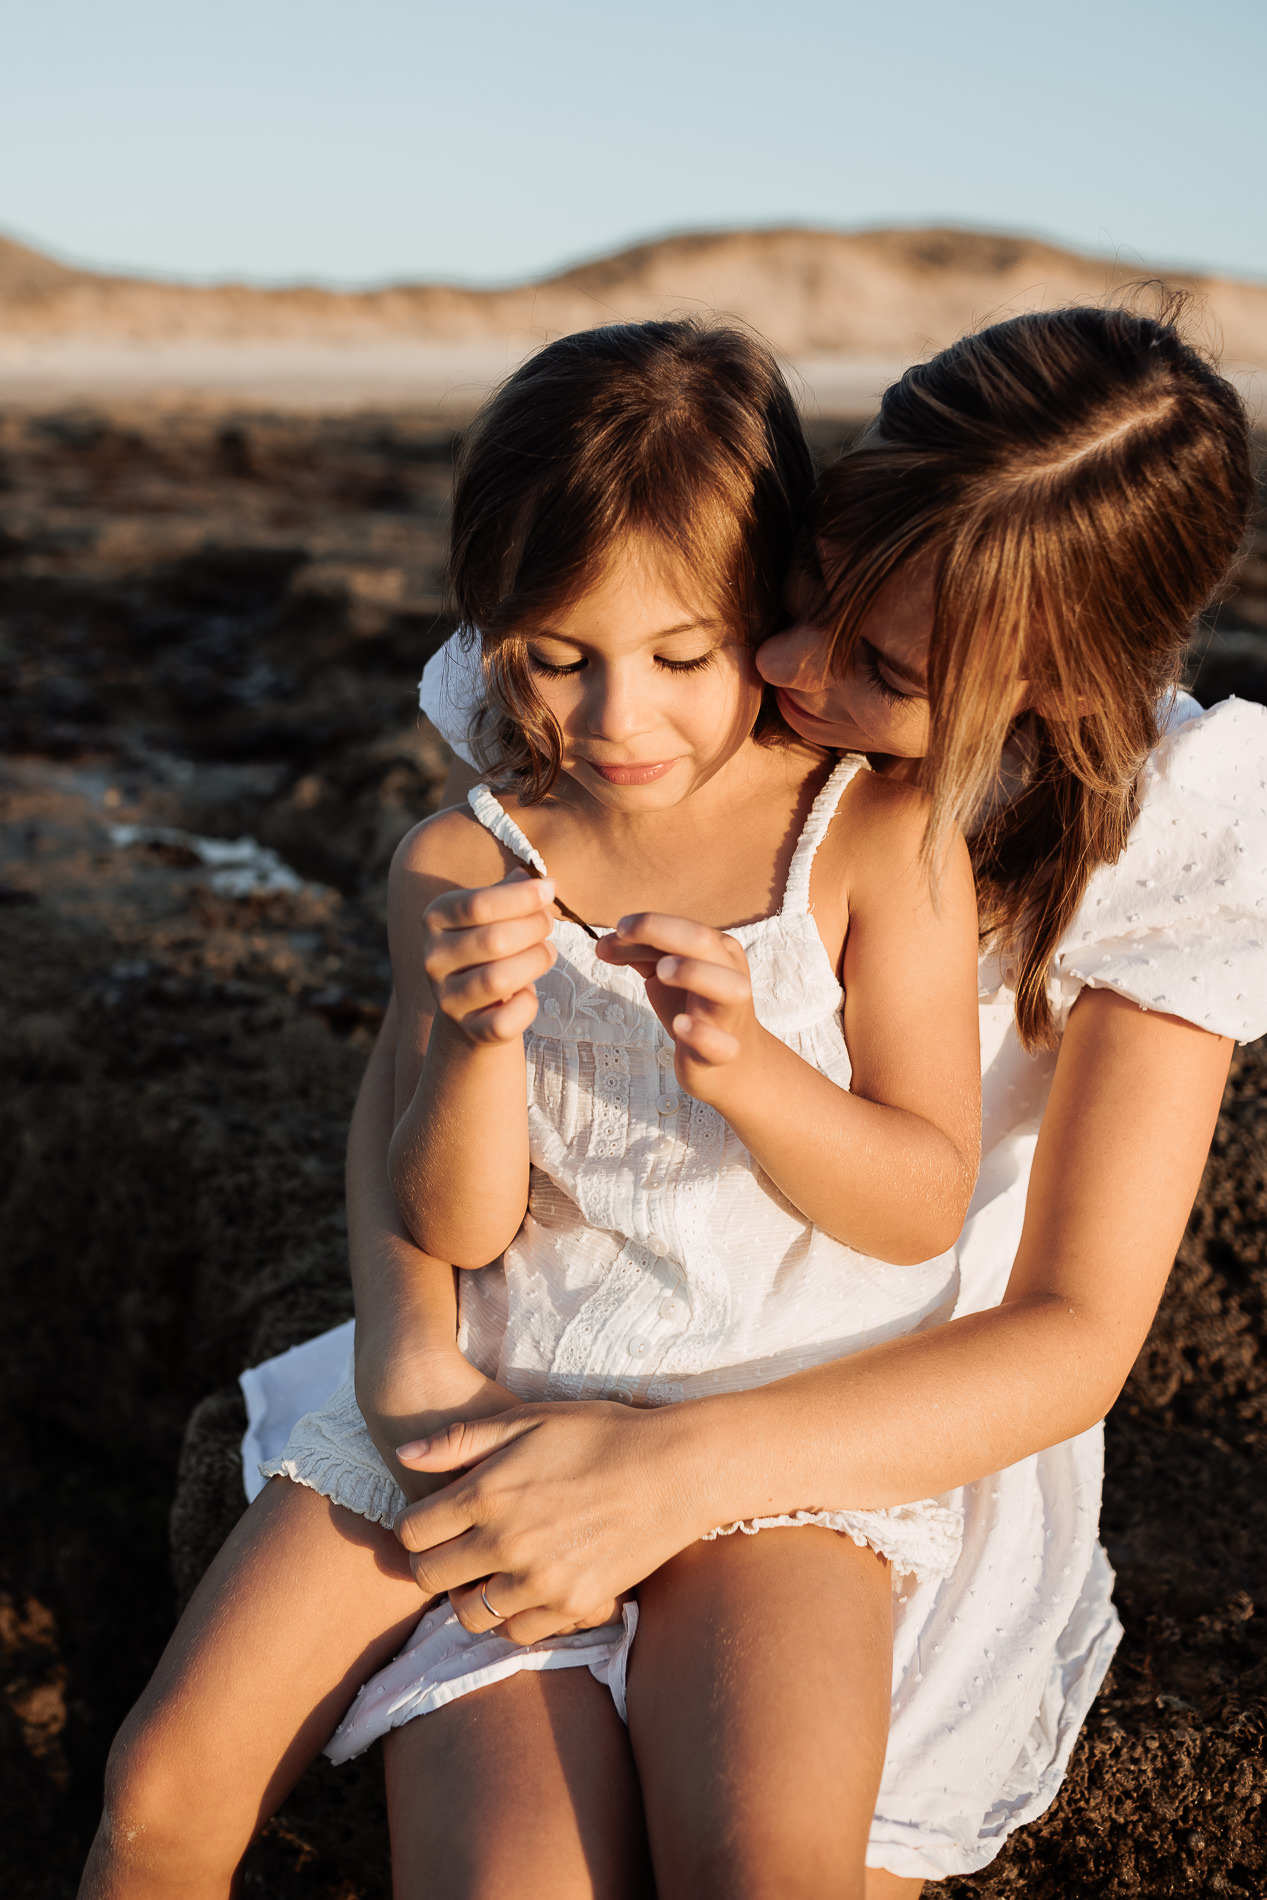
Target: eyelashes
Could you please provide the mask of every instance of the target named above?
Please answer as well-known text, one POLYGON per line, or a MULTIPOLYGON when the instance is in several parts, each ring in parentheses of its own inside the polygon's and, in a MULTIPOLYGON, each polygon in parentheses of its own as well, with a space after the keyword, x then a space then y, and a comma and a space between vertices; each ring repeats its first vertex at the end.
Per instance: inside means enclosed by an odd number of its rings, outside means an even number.
POLYGON ((530 668, 536 674, 550 678, 563 678, 572 676, 580 672, 584 663, 580 661, 567 665, 552 664, 530 653, 528 657, 530 668))
MULTIPOLYGON (((565 665, 553 664, 529 652, 528 657, 532 670, 542 677, 558 679, 572 677, 580 673, 586 664, 584 659, 565 665)), ((663 670, 675 674, 699 673, 712 664, 715 652, 710 651, 691 660, 675 661, 656 656, 655 665, 663 670)))
POLYGON ((866 641, 861 641, 859 645, 865 674, 868 680, 882 698, 891 704, 906 704, 915 696, 903 693, 889 682, 880 671, 874 651, 866 641))
POLYGON ((667 671, 678 674, 688 674, 700 672, 710 666, 715 654, 710 651, 691 660, 681 661, 671 661, 657 656, 655 663, 667 671))

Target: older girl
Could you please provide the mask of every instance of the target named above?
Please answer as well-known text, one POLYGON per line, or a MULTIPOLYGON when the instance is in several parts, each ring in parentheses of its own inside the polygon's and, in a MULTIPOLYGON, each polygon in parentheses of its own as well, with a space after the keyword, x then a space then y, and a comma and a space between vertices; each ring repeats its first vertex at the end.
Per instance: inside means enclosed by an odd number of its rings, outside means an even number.
MULTIPOLYGON (((941 816, 970 824, 986 935, 980 972, 984 1129, 982 1174, 960 1247, 961 1295, 952 1321, 755 1392, 622 1419, 596 1458, 597 1420, 528 1408, 433 1439, 413 1470, 475 1469, 405 1515, 401 1531, 427 1588, 460 1588, 469 1574, 514 1570, 516 1595, 563 1619, 594 1613, 710 1521, 791 1507, 810 1485, 872 1505, 956 1490, 967 1515, 964 1554, 949 1580, 896 1588, 892 1726, 868 1852, 875 1895, 985 1866, 1012 1830, 1048 1806, 1119 1636, 1108 1564, 1096 1537, 1104 1417, 1150 1325, 1200 1176, 1233 1040, 1267 1029, 1267 712, 1234 700, 1204 713, 1175 689, 1195 617, 1218 593, 1254 499, 1244 414, 1235 395, 1168 323, 1118 310, 1074 309, 995 325, 911 371, 889 392, 869 437, 822 479, 790 628, 765 644, 759 662, 790 724, 815 743, 865 751, 882 771, 920 773, 941 816), (469 1563, 454 1536, 480 1525, 469 1563)), ((427 1372, 382 1324, 415 1267, 381 1184, 390 1112, 381 1057, 367 1076, 351 1146, 361 1408, 380 1443, 400 1443, 427 1372)), ((468 744, 472 696, 460 658, 429 672, 423 696, 459 749, 468 744)), ((718 1714, 708 1710, 682 1748, 709 1746, 718 1714)))

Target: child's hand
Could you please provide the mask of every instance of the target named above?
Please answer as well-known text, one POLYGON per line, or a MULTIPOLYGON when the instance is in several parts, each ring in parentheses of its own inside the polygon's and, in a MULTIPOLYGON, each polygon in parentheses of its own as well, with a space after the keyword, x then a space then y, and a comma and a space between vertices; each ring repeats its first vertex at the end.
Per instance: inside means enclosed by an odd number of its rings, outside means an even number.
POLYGON ((606 962, 634 967, 646 978, 648 1000, 676 1044, 675 1072, 682 1088, 699 1099, 709 1101, 739 1080, 736 1066, 755 1050, 764 1033, 755 1015, 747 958, 740 944, 729 934, 683 919, 653 912, 623 918, 613 933, 599 941, 596 954, 606 962))
POLYGON ((548 940, 552 925, 553 881, 531 879, 517 870, 499 885, 474 890, 458 889, 446 893, 427 906, 423 920, 426 939, 423 961, 439 1010, 471 1043, 485 1045, 517 1041, 538 1011, 534 982, 555 962, 555 952, 548 940))

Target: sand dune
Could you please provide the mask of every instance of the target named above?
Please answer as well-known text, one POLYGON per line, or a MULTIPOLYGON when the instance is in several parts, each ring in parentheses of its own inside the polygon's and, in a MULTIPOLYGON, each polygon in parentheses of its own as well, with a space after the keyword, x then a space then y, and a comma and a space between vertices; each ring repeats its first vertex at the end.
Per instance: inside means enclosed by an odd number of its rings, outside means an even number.
MULTIPOLYGON (((1146 267, 1082 255, 1031 239, 954 229, 843 231, 792 229, 670 235, 529 283, 489 290, 420 282, 352 292, 313 287, 196 286, 78 270, 0 238, 0 398, 27 402, 78 389, 86 395, 202 396, 300 407, 440 399, 464 407, 525 354, 550 337, 604 322, 688 310, 728 312, 756 326, 803 376, 809 400, 835 413, 858 413, 896 369, 990 317, 1063 302, 1096 300, 1150 274, 1146 267)), ((1197 332, 1249 383, 1267 363, 1267 284, 1165 271, 1164 282, 1193 294, 1197 332)))

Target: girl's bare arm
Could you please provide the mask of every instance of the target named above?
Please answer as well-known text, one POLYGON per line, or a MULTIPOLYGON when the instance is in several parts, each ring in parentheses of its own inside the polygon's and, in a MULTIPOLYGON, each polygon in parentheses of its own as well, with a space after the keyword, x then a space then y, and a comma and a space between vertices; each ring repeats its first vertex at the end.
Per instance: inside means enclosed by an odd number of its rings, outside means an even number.
POLYGON ((452 810, 416 828, 398 847, 389 883, 388 924, 398 1008, 395 1074, 396 1122, 389 1153, 389 1175, 401 1211, 415 1240, 428 1253, 467 1268, 480 1268, 499 1255, 518 1229, 526 1207, 529 1170, 523 1032, 537 1012, 533 980, 551 966, 549 885, 520 879, 492 884, 501 871, 501 855, 481 827, 461 811, 452 810))
POLYGON ((394 1458, 397 1444, 457 1419, 488 1416, 517 1403, 511 1394, 471 1366, 458 1352, 455 1274, 449 1263, 420 1253, 401 1218, 387 1174, 386 1156, 394 1125, 394 1055, 397 1013, 394 996, 363 1078, 349 1132, 346 1173, 347 1226, 357 1322, 355 1340, 355 1380, 358 1403, 376 1447, 409 1498, 424 1496, 443 1480, 402 1468, 394 1458))
POLYGON ((1146 1336, 1201 1176, 1230 1059, 1228 1041, 1105 992, 1085 992, 1071 1014, 1038 1144, 1022 1237, 1005 1300, 997 1307, 753 1390, 642 1412, 616 1406, 532 1407, 440 1435, 409 1465, 433 1472, 484 1461, 406 1516, 401 1529, 424 1587, 436 1591, 503 1568, 524 1577, 535 1602, 565 1601, 568 1621, 586 1599, 608 1600, 718 1522, 789 1511, 828 1496, 841 1507, 880 1507, 935 1494, 987 1475, 1095 1424, 1115 1400, 1146 1336), (574 1558, 558 1561, 564 1539, 574 1558))
POLYGON ((767 1174, 802 1213, 840 1240, 866 1254, 897 1263, 923 1261, 953 1245, 965 1218, 976 1176, 980 1125, 977 910, 966 848, 956 839, 939 867, 935 899, 922 858, 925 808, 915 793, 865 781, 837 820, 850 839, 849 918, 843 958, 844 1026, 853 1074, 848 1091, 802 1059, 757 1022, 745 958, 736 939, 686 920, 646 914, 623 920, 619 933, 599 946, 606 960, 632 962, 648 976, 648 996, 677 1042, 676 1070, 683 1087, 721 1112, 767 1174))

